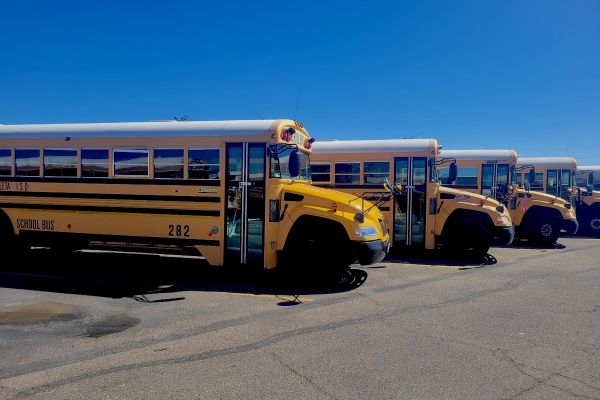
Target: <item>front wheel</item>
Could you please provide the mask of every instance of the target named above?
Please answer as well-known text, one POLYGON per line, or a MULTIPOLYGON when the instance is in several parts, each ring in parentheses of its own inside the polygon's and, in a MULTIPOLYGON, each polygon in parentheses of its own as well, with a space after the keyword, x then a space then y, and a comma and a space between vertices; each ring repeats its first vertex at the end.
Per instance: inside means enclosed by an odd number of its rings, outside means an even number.
POLYGON ((585 231, 589 234, 595 236, 600 236, 600 212, 593 214, 587 222, 585 231))
POLYGON ((475 220, 465 220, 463 221, 458 221, 449 226, 445 234, 444 247, 449 254, 470 260, 475 259, 480 259, 487 255, 490 245, 490 235, 484 226, 479 222, 475 220))
POLYGON ((554 219, 542 216, 536 216, 533 220, 530 227, 526 230, 529 232, 528 239, 532 242, 543 245, 549 245, 556 242, 560 233, 560 224, 554 219))

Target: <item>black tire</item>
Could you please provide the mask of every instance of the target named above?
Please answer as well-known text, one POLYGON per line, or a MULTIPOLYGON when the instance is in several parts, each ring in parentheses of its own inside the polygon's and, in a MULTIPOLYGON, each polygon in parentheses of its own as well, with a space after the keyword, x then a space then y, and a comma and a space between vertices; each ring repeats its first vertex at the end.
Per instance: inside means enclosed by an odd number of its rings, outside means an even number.
POLYGON ((584 228, 586 229, 583 229, 584 233, 588 234, 592 236, 599 236, 600 238, 600 212, 595 212, 597 213, 594 213, 587 219, 584 228))
POLYGON ((483 224, 473 219, 468 219, 455 222, 446 229, 444 237, 444 247, 448 253, 453 256, 469 260, 478 260, 487 255, 491 242, 489 233, 483 224))
POLYGON ((283 265, 288 271, 301 272, 308 271, 327 274, 337 274, 347 269, 353 261, 352 253, 350 243, 345 231, 328 226, 311 225, 303 224, 304 226, 295 227, 288 238, 282 257, 283 265))
POLYGON ((537 213, 528 218, 525 229, 527 233, 527 238, 530 242, 541 245, 550 245, 556 243, 557 240, 560 234, 560 223, 556 219, 544 214, 537 213))
POLYGON ((8 218, 3 218, 0 224, 0 252, 7 255, 8 259, 14 260, 23 255, 30 249, 30 245, 20 237, 14 233, 12 226, 8 218))

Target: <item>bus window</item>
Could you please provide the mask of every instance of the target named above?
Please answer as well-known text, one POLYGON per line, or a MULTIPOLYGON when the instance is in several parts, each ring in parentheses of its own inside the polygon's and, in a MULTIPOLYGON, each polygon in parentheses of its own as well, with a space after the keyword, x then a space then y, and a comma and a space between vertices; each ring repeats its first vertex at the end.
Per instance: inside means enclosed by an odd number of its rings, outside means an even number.
POLYGON ((481 194, 488 196, 492 196, 492 189, 494 185, 494 164, 483 164, 482 167, 482 175, 481 194))
POLYGON ((189 167, 188 165, 189 179, 220 180, 219 161, 219 149, 194 149, 190 148, 188 153, 189 167))
POLYGON ((458 167, 458 171, 456 185, 466 187, 477 187, 478 185, 477 178, 478 180, 478 172, 476 167, 458 167))
POLYGON ((44 176, 55 177, 77 177, 77 149, 68 149, 48 148, 44 150, 44 176))
POLYGON ((113 151, 114 175, 117 176, 149 176, 148 165, 149 157, 147 148, 115 148, 113 151))
POLYGON ((507 164, 498 164, 497 169, 497 185, 505 185, 509 184, 509 165, 507 164))
POLYGON ((17 176, 40 176, 40 149, 15 149, 15 168, 17 176))
POLYGON ((385 178, 388 177, 389 179, 389 172, 390 166, 389 162, 364 162, 364 173, 363 177, 364 181, 364 184, 376 184, 378 185, 383 184, 385 178))
MULTIPOLYGON (((544 174, 542 173, 537 173, 536 171, 535 176, 535 180, 533 184, 531 185, 531 189, 543 189, 543 184, 544 174)), ((525 174, 525 175, 524 181, 527 182, 528 181, 527 176, 527 174, 525 174)))
POLYGON ((449 181, 449 168, 447 167, 441 167, 443 168, 439 168, 437 172, 440 183, 444 185, 448 185, 453 184, 453 183, 449 181))
POLYGON ((560 195, 563 199, 568 200, 570 196, 569 189, 571 185, 571 171, 567 170, 562 170, 561 173, 561 178, 560 195))
POLYGON ((345 162, 341 163, 335 163, 335 184, 352 184, 356 185, 360 184, 360 163, 354 163, 345 162))
POLYGON ((184 149, 154 149, 154 177, 161 179, 183 179, 184 165, 184 149))
POLYGON ((109 149, 87 149, 83 148, 81 151, 81 177, 108 177, 109 167, 109 149))
POLYGON ((10 149, 0 149, 0 176, 10 176, 11 174, 12 158, 12 150, 10 149))
POLYGON ((313 182, 320 182, 329 183, 331 180, 331 163, 311 163, 311 174, 313 182))
POLYGON ((547 172, 546 189, 546 193, 554 195, 557 195, 558 181, 558 171, 556 170, 548 170, 547 172))

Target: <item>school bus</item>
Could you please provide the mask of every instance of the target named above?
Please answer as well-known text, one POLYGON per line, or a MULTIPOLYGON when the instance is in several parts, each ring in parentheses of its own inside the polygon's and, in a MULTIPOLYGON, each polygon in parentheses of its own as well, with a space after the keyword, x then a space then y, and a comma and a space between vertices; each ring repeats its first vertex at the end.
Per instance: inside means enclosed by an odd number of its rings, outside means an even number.
POLYGON ((514 231, 508 210, 494 199, 480 195, 440 186, 436 166, 445 161, 439 158, 440 147, 436 139, 393 139, 380 140, 322 141, 313 145, 312 178, 314 184, 347 192, 359 196, 382 196, 381 202, 385 201, 382 185, 389 179, 394 196, 388 196, 388 203, 379 207, 385 215, 386 225, 391 227, 391 244, 395 250, 410 248, 431 249, 442 247, 452 252, 470 257, 478 257, 486 254, 492 242, 511 244, 514 235, 514 231))
POLYGON ((59 249, 81 248, 93 243, 122 243, 126 247, 139 244, 197 250, 211 265, 236 264, 274 269, 277 265, 311 263, 320 267, 338 267, 356 261, 367 264, 380 260, 387 251, 388 237, 380 211, 367 202, 362 202, 347 194, 313 186, 310 182, 310 156, 313 139, 299 122, 281 119, 253 121, 177 121, 71 124, 0 125, 0 230, 5 248, 12 249, 14 244, 43 245, 59 249))
POLYGON ((551 244, 556 242, 562 230, 569 234, 577 233, 578 225, 574 209, 570 203, 560 198, 545 193, 533 192, 517 186, 517 176, 524 172, 533 174, 532 168, 524 165, 517 172, 516 167, 518 154, 515 150, 498 150, 441 150, 441 157, 455 160, 458 166, 456 182, 448 182, 448 168, 440 168, 439 173, 442 184, 463 190, 477 193, 494 198, 505 205, 509 210, 515 229, 516 237, 540 244, 551 244))
POLYGON ((600 191, 600 166, 596 165, 585 165, 579 166, 578 164, 576 172, 576 185, 580 188, 587 190, 600 191))
POLYGON ((561 197, 573 204, 576 210, 577 217, 579 224, 579 232, 583 234, 600 235, 600 192, 594 191, 593 186, 588 188, 581 188, 577 187, 576 180, 577 160, 571 157, 518 157, 518 165, 530 165, 534 167, 536 172, 536 177, 533 183, 531 183, 531 190, 540 191, 545 192, 552 195, 561 197))

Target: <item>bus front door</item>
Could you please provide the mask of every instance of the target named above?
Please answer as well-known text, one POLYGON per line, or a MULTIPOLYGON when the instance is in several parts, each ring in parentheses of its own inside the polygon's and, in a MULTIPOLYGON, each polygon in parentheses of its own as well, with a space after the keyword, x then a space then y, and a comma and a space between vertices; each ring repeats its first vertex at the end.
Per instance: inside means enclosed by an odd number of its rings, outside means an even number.
POLYGON ((505 201, 507 185, 509 184, 509 170, 510 172, 509 164, 501 164, 491 163, 482 165, 481 184, 481 194, 495 199, 501 202, 505 201))
POLYGON ((409 246, 423 246, 425 241, 426 201, 426 182, 427 159, 424 157, 396 157, 394 172, 395 170, 394 183, 402 185, 402 194, 396 197, 396 205, 394 208, 394 227, 393 238, 394 246, 400 247, 409 246))
POLYGON ((226 183, 225 264, 263 265, 265 206, 265 165, 266 143, 228 143, 226 147, 226 183))

